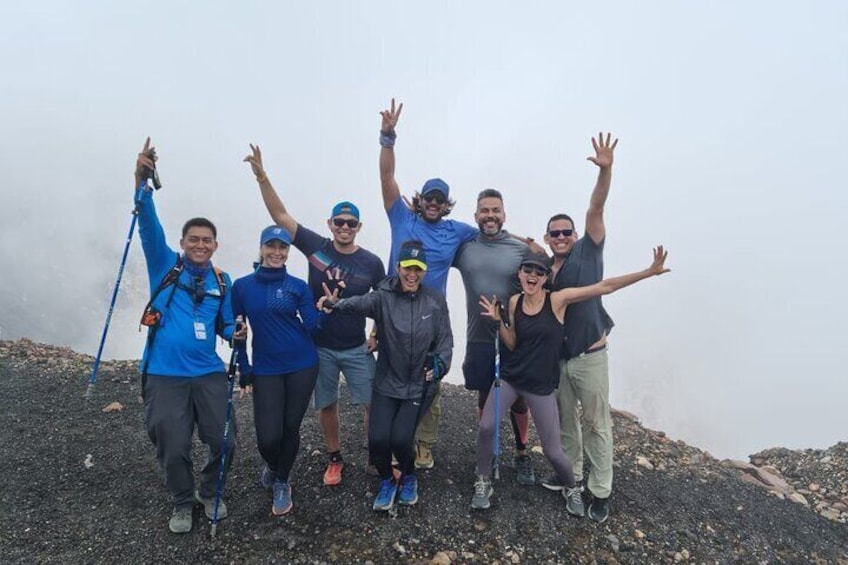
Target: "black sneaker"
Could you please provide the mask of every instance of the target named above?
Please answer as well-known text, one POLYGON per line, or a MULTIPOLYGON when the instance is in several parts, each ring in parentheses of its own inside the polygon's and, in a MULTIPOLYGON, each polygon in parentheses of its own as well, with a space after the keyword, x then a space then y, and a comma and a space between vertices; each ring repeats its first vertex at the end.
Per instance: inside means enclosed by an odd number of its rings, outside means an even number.
POLYGON ((518 484, 530 486, 535 485, 536 480, 532 465, 532 461, 529 455, 518 455, 514 460, 516 471, 516 480, 518 484))
POLYGON ((604 523, 609 518, 609 497, 605 498, 594 497, 589 507, 588 512, 589 518, 600 524, 604 523))
POLYGON ((565 483, 555 474, 545 478, 541 481, 541 485, 545 488, 552 491, 561 491, 566 487, 565 483))

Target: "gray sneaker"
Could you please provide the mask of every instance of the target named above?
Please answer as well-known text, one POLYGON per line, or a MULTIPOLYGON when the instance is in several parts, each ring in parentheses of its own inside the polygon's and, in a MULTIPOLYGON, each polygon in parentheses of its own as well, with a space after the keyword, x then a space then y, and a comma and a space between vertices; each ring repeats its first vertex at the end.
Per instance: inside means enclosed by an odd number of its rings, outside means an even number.
POLYGON ((515 466, 517 475, 515 480, 521 485, 531 486, 535 484, 536 480, 532 465, 532 461, 529 455, 526 454, 515 457, 515 466))
POLYGON ((576 486, 572 488, 565 488, 562 492, 566 502, 566 509, 569 514, 579 517, 585 516, 585 508, 582 496, 583 490, 581 486, 576 486))
POLYGON ((493 493, 493 486, 490 478, 482 475, 478 475, 474 487, 474 493, 471 504, 472 508, 477 509, 488 509, 490 506, 490 498, 493 493))
MULTIPOLYGON (((195 497, 198 503, 202 504, 204 508, 204 513, 209 520, 214 520, 215 501, 215 497, 205 498, 200 495, 199 491, 195 491, 195 497)), ((218 511, 218 520, 225 519, 228 515, 227 507, 223 498, 221 498, 219 502, 218 511)))
POLYGON ((192 506, 184 506, 182 507, 174 507, 169 523, 169 528, 171 532, 181 534, 190 532, 192 528, 192 506))

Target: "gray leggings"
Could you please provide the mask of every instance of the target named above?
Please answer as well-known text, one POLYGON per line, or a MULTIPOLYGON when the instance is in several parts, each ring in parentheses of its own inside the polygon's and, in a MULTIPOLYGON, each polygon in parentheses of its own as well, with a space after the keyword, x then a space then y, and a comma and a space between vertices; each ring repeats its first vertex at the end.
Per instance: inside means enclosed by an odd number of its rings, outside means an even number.
POLYGON ((576 485, 571 462, 565 455, 561 448, 558 410, 554 393, 542 396, 518 390, 502 379, 500 389, 496 396, 493 383, 481 417, 477 441, 477 473, 486 476, 491 475, 494 452, 494 438, 495 426, 501 423, 495 421, 495 397, 498 396, 498 410, 499 420, 503 418, 511 406, 519 396, 523 397, 532 415, 542 446, 544 454, 550 462, 559 478, 570 488, 576 485))

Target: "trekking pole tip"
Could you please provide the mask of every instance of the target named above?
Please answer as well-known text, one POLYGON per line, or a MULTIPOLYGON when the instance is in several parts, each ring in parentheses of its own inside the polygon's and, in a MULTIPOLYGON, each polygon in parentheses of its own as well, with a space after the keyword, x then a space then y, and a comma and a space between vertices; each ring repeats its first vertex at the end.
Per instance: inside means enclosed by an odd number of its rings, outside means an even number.
POLYGON ((93 395, 94 387, 95 386, 93 383, 89 383, 83 396, 87 400, 91 399, 93 395))
POLYGON ((217 524, 213 522, 210 529, 210 537, 213 541, 215 539, 217 524))

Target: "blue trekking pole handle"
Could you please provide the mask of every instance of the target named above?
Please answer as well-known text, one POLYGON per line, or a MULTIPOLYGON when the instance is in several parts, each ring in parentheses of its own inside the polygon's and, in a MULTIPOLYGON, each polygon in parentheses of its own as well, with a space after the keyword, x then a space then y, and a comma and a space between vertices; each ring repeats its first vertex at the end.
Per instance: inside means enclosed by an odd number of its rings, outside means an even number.
POLYGON ((228 399, 224 429, 223 434, 223 440, 216 484, 215 502, 213 516, 213 520, 210 532, 210 537, 214 539, 217 528, 219 509, 225 474, 225 466, 228 447, 228 443, 229 431, 232 413, 232 400, 235 381, 237 350, 235 346, 233 346, 227 373, 227 377, 229 381, 228 399))
POLYGON ((86 398, 90 398, 95 385, 103 351, 118 293, 136 224, 138 219, 139 208, 141 196, 147 185, 147 179, 145 179, 138 185, 134 199, 134 207, 132 213, 132 218, 126 239, 122 257, 112 295, 96 357, 93 365, 85 395, 86 398))

